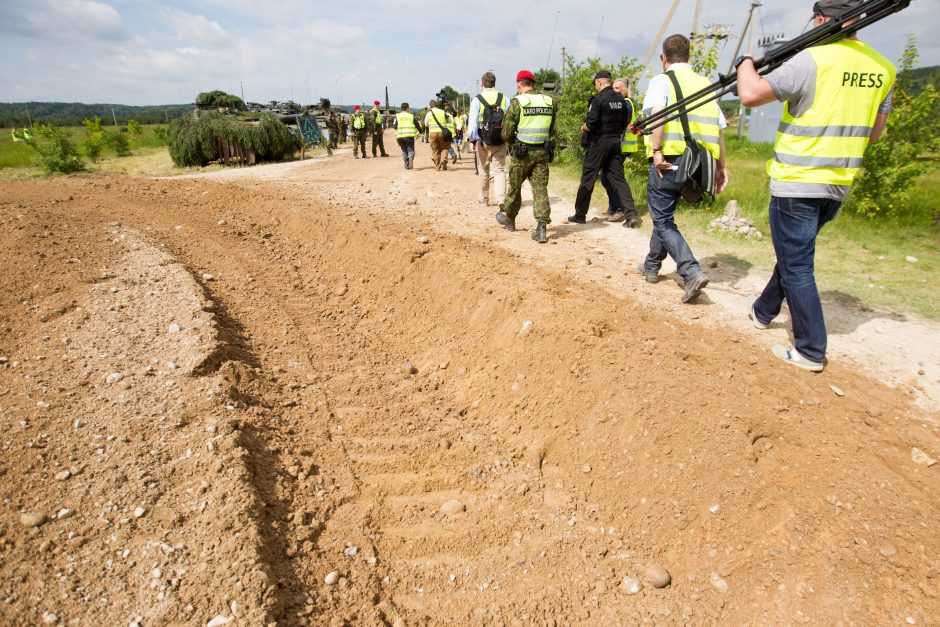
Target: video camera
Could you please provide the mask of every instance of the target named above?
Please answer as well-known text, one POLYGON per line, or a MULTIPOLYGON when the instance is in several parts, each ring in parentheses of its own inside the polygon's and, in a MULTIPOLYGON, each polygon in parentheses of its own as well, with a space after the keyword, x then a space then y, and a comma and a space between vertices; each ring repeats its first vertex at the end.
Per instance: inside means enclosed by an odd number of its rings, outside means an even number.
POLYGON ((443 108, 447 101, 447 97, 445 92, 442 90, 435 94, 435 98, 438 102, 439 106, 443 108))

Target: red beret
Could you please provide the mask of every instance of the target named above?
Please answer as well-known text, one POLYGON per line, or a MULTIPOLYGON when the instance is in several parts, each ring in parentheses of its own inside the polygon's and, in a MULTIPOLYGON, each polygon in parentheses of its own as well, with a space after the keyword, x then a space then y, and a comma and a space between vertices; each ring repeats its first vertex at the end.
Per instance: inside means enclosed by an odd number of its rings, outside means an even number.
POLYGON ((529 79, 533 81, 536 80, 532 72, 528 70, 520 70, 516 77, 516 81, 519 81, 523 79, 529 79))
POLYGON ((376 106, 378 106, 380 105, 380 101, 378 100, 376 100, 372 103, 376 106))
POLYGON ((360 108, 360 106, 358 105, 354 105, 354 110, 359 110, 360 108))

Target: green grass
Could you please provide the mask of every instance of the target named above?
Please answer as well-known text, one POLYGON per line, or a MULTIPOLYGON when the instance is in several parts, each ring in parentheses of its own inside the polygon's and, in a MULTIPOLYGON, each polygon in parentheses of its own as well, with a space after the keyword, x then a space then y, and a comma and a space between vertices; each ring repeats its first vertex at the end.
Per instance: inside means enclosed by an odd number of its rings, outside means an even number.
MULTIPOLYGON (((896 217, 877 220, 861 218, 844 211, 820 233, 817 244, 816 275, 820 290, 847 303, 904 313, 915 313, 934 320, 940 320, 940 291, 936 288, 940 275, 940 186, 940 170, 935 170, 920 178, 908 204, 896 217), (905 261, 909 255, 918 259, 916 263, 905 261)), ((767 212, 770 196, 765 166, 772 153, 771 144, 755 144, 731 139, 727 142, 730 174, 729 186, 712 206, 680 207, 677 220, 693 250, 709 251, 730 262, 749 267, 749 273, 770 274, 775 260, 769 233, 767 212), (737 200, 743 215, 753 220, 766 237, 761 241, 743 239, 728 233, 708 230, 709 221, 722 214, 730 199, 737 200)), ((580 165, 562 162, 552 167, 551 187, 556 193, 574 200, 580 175, 580 165)), ((645 207, 646 176, 628 172, 628 181, 639 206, 645 207)), ((599 212, 606 211, 607 197, 598 183, 590 205, 599 212)))

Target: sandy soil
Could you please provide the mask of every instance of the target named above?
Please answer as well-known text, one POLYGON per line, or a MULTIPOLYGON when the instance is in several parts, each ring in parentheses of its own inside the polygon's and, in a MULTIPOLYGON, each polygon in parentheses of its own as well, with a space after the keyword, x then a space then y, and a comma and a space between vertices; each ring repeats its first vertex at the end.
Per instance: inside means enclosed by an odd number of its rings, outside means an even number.
POLYGON ((7 624, 572 624, 687 623, 935 624, 940 613, 940 469, 911 450, 940 458, 936 402, 936 328, 918 321, 845 310, 843 333, 833 329, 833 362, 821 376, 780 368, 766 349, 786 331, 756 332, 743 317, 751 284, 716 257, 718 281, 701 303, 683 308, 673 282, 649 286, 630 272, 644 236, 616 226, 552 227, 553 244, 537 246, 524 233, 503 233, 476 202, 471 161, 441 174, 428 169, 426 145, 419 145, 419 171, 404 172, 397 158, 353 161, 345 150, 333 159, 232 170, 193 180, 90 176, 2 184, 0 240, 4 251, 0 295, 0 418, 5 433, 0 461, 0 622, 7 624), (919 328, 917 340, 890 339, 910 353, 904 363, 862 359, 894 326, 919 328), (667 569, 672 585, 654 589, 649 566, 667 569), (907 385, 913 361, 928 374, 907 385))

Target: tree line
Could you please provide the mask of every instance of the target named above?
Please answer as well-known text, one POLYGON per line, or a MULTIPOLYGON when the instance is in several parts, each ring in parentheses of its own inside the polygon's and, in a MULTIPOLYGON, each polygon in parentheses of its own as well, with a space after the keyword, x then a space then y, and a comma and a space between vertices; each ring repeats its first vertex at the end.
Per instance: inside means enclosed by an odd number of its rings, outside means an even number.
POLYGON ((48 102, 27 102, 25 103, 0 103, 0 128, 21 128, 35 123, 53 124, 59 126, 81 126, 85 119, 101 118, 106 126, 113 125, 116 117, 118 127, 126 125, 129 120, 135 120, 142 124, 152 124, 165 123, 192 111, 193 104, 178 104, 139 106, 112 104, 95 104, 48 102))

